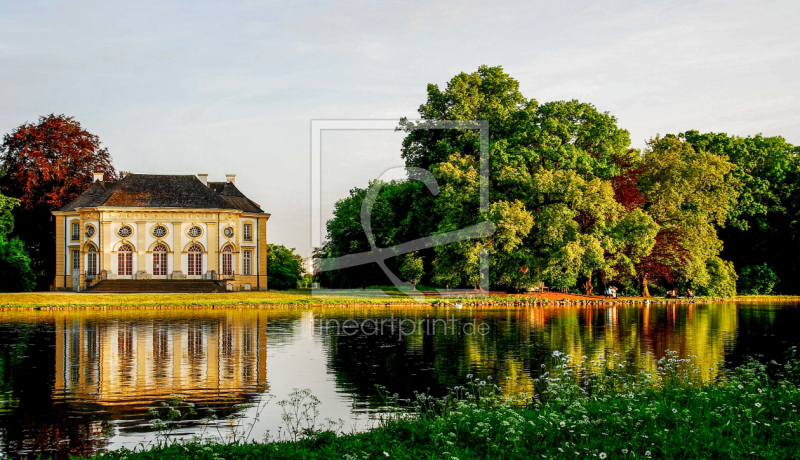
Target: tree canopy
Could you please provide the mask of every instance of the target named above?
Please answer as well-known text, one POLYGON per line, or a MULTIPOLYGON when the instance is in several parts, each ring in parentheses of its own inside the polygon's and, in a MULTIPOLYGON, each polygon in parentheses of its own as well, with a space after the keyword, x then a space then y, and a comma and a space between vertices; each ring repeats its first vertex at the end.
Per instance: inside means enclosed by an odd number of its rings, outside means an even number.
POLYGON ((8 134, 4 135, 0 151, 0 162, 2 169, 0 188, 5 195, 19 199, 20 205, 14 212, 17 223, 15 234, 27 244, 38 272, 43 273, 37 283, 40 289, 47 287, 53 280, 55 265, 55 229, 50 213, 72 201, 92 184, 94 172, 103 172, 107 181, 117 178, 108 150, 102 147, 99 138, 86 130, 73 117, 51 114, 39 118, 38 123, 24 123, 8 134))
MULTIPOLYGON (((391 246, 425 236, 451 232, 490 220, 494 225, 494 235, 421 250, 412 259, 400 257, 386 266, 404 272, 410 259, 422 273, 420 282, 446 287, 478 287, 480 253, 489 253, 492 288, 517 288, 543 282, 552 287, 581 288, 589 294, 597 284, 621 283, 649 295, 648 286, 692 288, 702 294, 725 296, 734 294, 738 276, 730 251, 745 252, 741 235, 758 234, 761 255, 746 260, 748 266, 763 262, 770 252, 769 236, 781 231, 785 245, 797 251, 798 181, 797 148, 778 137, 739 137, 694 131, 653 137, 642 152, 631 147, 629 132, 618 126, 616 117, 578 100, 540 103, 521 94, 518 82, 498 67, 481 66, 476 72, 458 74, 443 88, 429 83, 426 101, 419 108, 420 122, 401 120, 399 128, 407 133, 400 152, 407 166, 431 170, 440 188, 435 197, 419 182, 412 180, 383 184, 371 216, 378 247, 391 246), (477 129, 424 129, 433 121, 488 121, 489 201, 486 213, 480 207, 480 135, 477 129)), ((322 256, 335 257, 370 250, 360 222, 360 211, 367 189, 354 188, 348 197, 336 203, 322 256)), ((382 273, 372 267, 356 267, 321 274, 322 284, 339 287, 386 283, 382 273)))
POLYGON ((288 289, 296 289, 303 275, 302 266, 303 261, 301 256, 294 253, 294 249, 289 249, 282 245, 268 244, 267 253, 267 263, 268 285, 269 289, 285 290, 288 289))

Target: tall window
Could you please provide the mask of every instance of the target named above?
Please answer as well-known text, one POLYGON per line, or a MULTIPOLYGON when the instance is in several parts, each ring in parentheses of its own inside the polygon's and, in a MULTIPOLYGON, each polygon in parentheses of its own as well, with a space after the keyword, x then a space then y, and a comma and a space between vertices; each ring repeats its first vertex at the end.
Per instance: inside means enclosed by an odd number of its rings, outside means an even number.
POLYGON ((80 251, 76 250, 72 252, 72 268, 74 272, 76 272, 80 270, 80 251))
POLYGON ((127 244, 123 244, 118 251, 118 274, 123 276, 128 275, 132 275, 132 254, 133 248, 127 244))
POLYGON ((76 241, 80 239, 80 235, 79 222, 75 221, 71 223, 71 239, 72 241, 76 241))
POLYGON ((196 244, 192 244, 188 249, 188 275, 202 275, 202 247, 196 244))
POLYGON ((244 251, 243 254, 243 274, 246 275, 251 275, 252 273, 252 251, 244 251))
POLYGON ((243 226, 243 237, 245 241, 252 241, 252 224, 246 222, 243 226))
POLYGON ((222 252, 222 273, 225 275, 233 275, 232 253, 231 246, 226 246, 222 252))
POLYGON ((97 275, 97 254, 95 248, 92 246, 90 246, 87 253, 87 274, 92 275, 97 275))
POLYGON ((162 244, 158 244, 153 251, 153 274, 158 276, 162 276, 167 274, 167 247, 162 244))

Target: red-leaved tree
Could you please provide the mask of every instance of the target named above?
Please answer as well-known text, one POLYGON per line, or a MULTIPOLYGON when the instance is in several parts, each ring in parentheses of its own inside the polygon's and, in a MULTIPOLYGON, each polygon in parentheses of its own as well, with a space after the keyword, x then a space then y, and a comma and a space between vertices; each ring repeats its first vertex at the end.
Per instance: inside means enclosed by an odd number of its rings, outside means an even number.
POLYGON ((107 179, 116 179, 116 173, 107 149, 102 147, 98 136, 88 132, 72 117, 51 114, 40 118, 37 124, 25 123, 9 134, 5 134, 0 152, 0 160, 3 166, 2 193, 20 199, 22 207, 26 209, 33 209, 40 206, 53 210, 60 208, 75 198, 92 184, 92 176, 94 172, 103 172, 107 179))
POLYGON ((21 238, 30 250, 35 268, 40 274, 37 284, 40 289, 49 285, 54 274, 55 248, 55 229, 50 213, 72 201, 92 184, 93 172, 103 172, 106 180, 118 179, 107 149, 102 147, 99 138, 85 130, 73 117, 51 114, 39 118, 38 123, 25 123, 3 137, 3 142, 0 146, 0 162, 2 166, 0 189, 4 195, 20 199, 22 204, 15 212, 15 234, 21 238))

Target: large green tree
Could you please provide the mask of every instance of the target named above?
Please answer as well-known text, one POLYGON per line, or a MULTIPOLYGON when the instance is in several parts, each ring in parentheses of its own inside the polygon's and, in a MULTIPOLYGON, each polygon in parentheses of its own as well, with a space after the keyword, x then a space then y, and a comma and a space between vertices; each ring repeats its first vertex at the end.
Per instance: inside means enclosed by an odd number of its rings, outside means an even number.
POLYGON ((404 120, 402 127, 408 131, 402 153, 408 166, 429 168, 434 172, 442 191, 436 198, 421 189, 416 201, 421 212, 419 230, 424 234, 442 233, 489 220, 495 224, 497 232, 493 237, 437 247, 433 273, 440 283, 474 286, 477 282, 479 253, 484 249, 490 254, 491 278, 494 285, 507 287, 543 281, 555 286, 573 286, 582 278, 590 292, 592 275, 615 276, 621 271, 632 273, 634 262, 652 247, 656 226, 644 212, 622 208, 615 200, 611 179, 622 172, 621 164, 636 158, 636 152, 631 150, 628 132, 617 127, 615 118, 589 104, 573 100, 540 104, 521 95, 518 82, 497 67, 484 67, 472 74, 463 73, 453 78, 444 90, 435 85, 428 85, 428 101, 418 109, 424 122, 416 124, 404 120), (488 212, 479 213, 479 173, 480 139, 477 130, 459 129, 424 130, 426 121, 487 121, 489 128, 489 172, 490 190, 488 212))
MULTIPOLYGON (((553 287, 581 287, 590 294, 597 283, 622 282, 642 286, 659 284, 692 286, 708 294, 731 293, 736 277, 731 264, 720 258, 723 245, 717 234, 730 221, 747 228, 739 209, 741 203, 773 208, 777 191, 763 190, 763 183, 746 175, 738 164, 748 162, 746 154, 736 161, 707 143, 700 146, 692 133, 654 138, 643 153, 630 147, 629 133, 617 125, 616 117, 577 100, 540 103, 521 94, 518 83, 499 67, 481 66, 476 73, 456 75, 444 88, 428 84, 427 101, 419 107, 420 121, 401 120, 400 129, 407 131, 401 151, 408 167, 425 168, 433 174, 440 188, 437 196, 415 181, 395 183, 381 191, 370 222, 382 248, 429 235, 452 233, 491 221, 495 232, 490 237, 465 239, 423 251, 428 281, 441 286, 479 287, 482 253, 490 255, 490 281, 495 288, 517 288, 541 282, 553 287), (485 150, 488 154, 488 205, 481 208, 481 132, 464 124, 438 130, 435 122, 485 122, 489 129, 485 150)), ((354 189, 349 197, 337 203, 333 218, 328 224, 327 256, 332 257, 366 251, 370 248, 360 223, 360 211, 367 190, 354 189)), ((380 271, 354 268, 327 275, 334 285, 358 285, 380 271)))
MULTIPOLYGON (((737 270, 744 270, 748 267, 767 265, 773 269, 778 279, 775 291, 785 293, 800 293, 797 281, 800 277, 800 259, 794 255, 800 253, 800 162, 798 158, 800 150, 779 136, 767 137, 760 135, 749 137, 734 136, 723 133, 701 133, 697 131, 688 131, 682 136, 696 148, 727 158, 734 166, 729 176, 738 194, 736 205, 729 210, 731 224, 719 230, 720 236, 724 242, 723 257, 733 262, 737 270)), ((745 279, 753 275, 749 268, 745 279)))
POLYGON ((667 136, 654 138, 649 142, 637 174, 637 186, 644 203, 643 207, 659 226, 659 231, 653 251, 638 264, 637 269, 645 294, 649 283, 661 279, 670 282, 681 279, 702 290, 715 290, 714 281, 721 278, 711 276, 710 267, 729 267, 717 260, 723 245, 717 234, 717 228, 723 226, 735 206, 736 194, 736 182, 728 177, 734 168, 726 157, 696 149, 682 136, 667 136))

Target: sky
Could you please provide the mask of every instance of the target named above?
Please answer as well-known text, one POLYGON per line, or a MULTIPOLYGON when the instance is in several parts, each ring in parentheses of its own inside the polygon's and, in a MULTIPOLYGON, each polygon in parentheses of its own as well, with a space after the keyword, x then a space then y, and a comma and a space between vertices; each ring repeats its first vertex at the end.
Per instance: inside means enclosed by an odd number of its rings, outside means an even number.
MULTIPOLYGON (((641 149, 654 135, 694 129, 740 135, 780 135, 800 145, 800 2, 651 2, 629 1, 601 2, 434 2, 174 1, 152 2, 0 0, 0 134, 50 113, 72 115, 107 146, 118 170, 152 174, 210 174, 209 181, 223 181, 225 174, 236 174, 236 186, 270 213, 269 242, 294 247, 304 256, 311 251, 311 120, 414 118, 430 82, 443 87, 456 73, 476 71, 480 65, 499 65, 520 83, 521 93, 540 102, 577 99, 617 116, 619 126, 630 130, 633 146, 641 149)), ((330 217, 333 204, 355 186, 363 187, 389 167, 402 166, 399 149, 402 132, 325 132, 322 142, 322 222, 330 217)))

